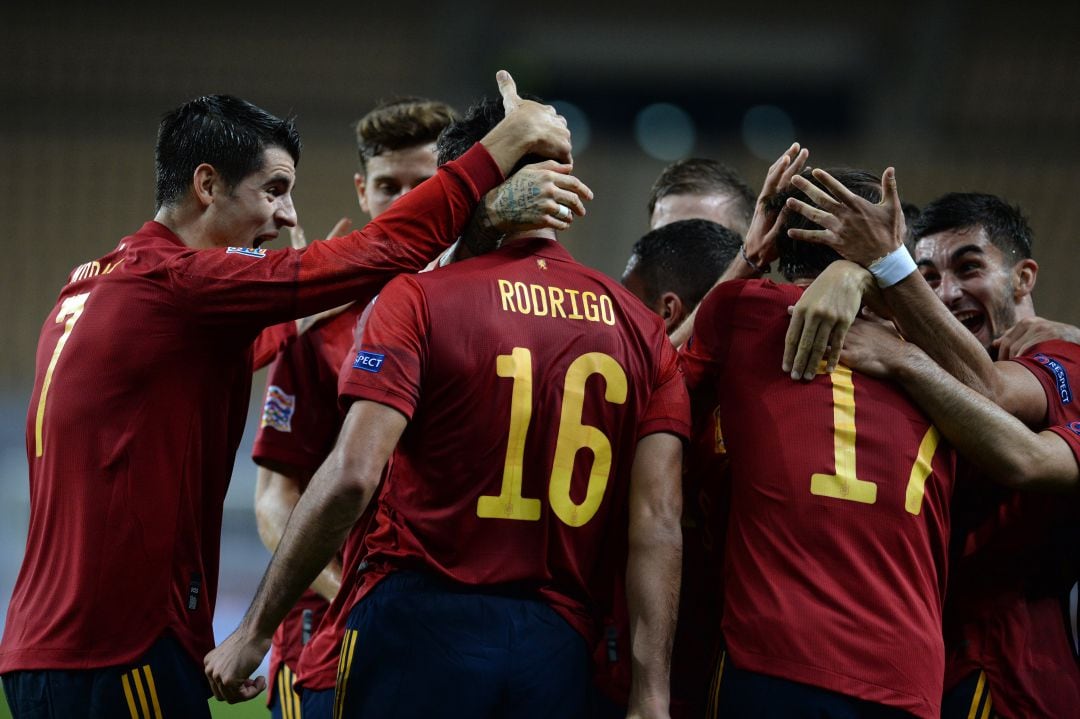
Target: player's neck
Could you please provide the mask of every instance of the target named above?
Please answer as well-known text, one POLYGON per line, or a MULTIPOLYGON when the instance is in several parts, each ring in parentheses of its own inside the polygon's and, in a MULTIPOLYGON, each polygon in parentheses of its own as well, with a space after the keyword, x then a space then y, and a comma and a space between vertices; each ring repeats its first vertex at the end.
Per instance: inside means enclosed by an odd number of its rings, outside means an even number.
POLYGON ((504 246, 524 240, 540 238, 558 241, 557 233, 554 229, 546 228, 508 234, 502 241, 501 245, 504 246))

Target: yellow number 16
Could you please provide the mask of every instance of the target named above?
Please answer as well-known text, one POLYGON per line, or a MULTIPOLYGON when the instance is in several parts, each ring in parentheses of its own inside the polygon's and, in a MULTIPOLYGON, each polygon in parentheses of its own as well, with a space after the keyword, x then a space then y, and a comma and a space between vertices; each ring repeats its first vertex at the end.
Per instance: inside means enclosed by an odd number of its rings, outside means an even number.
MULTIPOLYGON (((562 409, 549 485, 549 500, 553 511, 567 525, 577 527, 584 525, 596 514, 604 495, 611 470, 612 452, 610 440, 600 429, 582 423, 586 381, 592 374, 600 374, 605 380, 605 401, 620 405, 626 401, 628 384, 624 370, 615 359, 604 353, 594 352, 581 355, 570 364, 564 380, 562 409), (593 458, 584 500, 578 505, 569 494, 576 454, 583 448, 591 450, 593 458)), ((522 495, 525 441, 532 414, 532 359, 530 349, 517 347, 510 354, 497 356, 496 370, 499 377, 513 379, 509 433, 500 495, 481 495, 477 504, 478 517, 538 521, 541 515, 541 500, 522 495)))

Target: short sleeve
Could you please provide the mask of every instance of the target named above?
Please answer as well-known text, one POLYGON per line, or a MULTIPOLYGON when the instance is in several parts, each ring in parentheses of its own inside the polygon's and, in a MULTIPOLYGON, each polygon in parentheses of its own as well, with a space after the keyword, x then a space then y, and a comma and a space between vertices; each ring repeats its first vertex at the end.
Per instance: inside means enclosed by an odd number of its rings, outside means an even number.
POLYGON ((338 381, 339 402, 344 408, 356 400, 369 400, 391 407, 411 419, 419 399, 427 346, 427 314, 423 292, 413 276, 400 276, 387 285, 372 306, 361 338, 354 348, 351 358, 344 363, 338 381))
POLYGON ((1038 379, 1046 394, 1049 424, 1063 424, 1080 416, 1080 400, 1076 398, 1074 384, 1080 377, 1080 345, 1058 340, 1037 344, 1022 356, 1011 360, 1025 367, 1038 379))
POLYGON ((645 411, 638 424, 638 438, 658 432, 670 432, 688 441, 690 436, 690 405, 682 370, 677 352, 667 339, 663 338, 660 343, 659 371, 645 411))

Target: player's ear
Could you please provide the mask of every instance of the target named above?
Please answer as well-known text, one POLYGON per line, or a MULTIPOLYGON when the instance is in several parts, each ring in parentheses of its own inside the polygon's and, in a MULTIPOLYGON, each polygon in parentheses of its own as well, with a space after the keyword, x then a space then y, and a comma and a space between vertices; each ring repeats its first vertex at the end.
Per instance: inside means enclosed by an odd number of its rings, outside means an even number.
POLYGON ((1035 286, 1037 277, 1038 265, 1035 260, 1028 258, 1018 262, 1013 266, 1012 273, 1013 294, 1015 302, 1031 294, 1035 286))
POLYGON ((207 163, 201 163, 195 168, 192 179, 194 195, 202 207, 207 207, 212 203, 214 193, 216 189, 215 184, 221 180, 220 176, 213 166, 207 163))
POLYGON ((662 294, 659 301, 660 307, 660 314, 665 323, 666 328, 669 332, 680 325, 685 317, 689 314, 680 297, 676 293, 668 291, 662 294))
POLYGON ((366 194, 367 189, 365 176, 361 173, 354 173, 354 183, 356 188, 359 205, 363 212, 370 215, 368 200, 366 194))

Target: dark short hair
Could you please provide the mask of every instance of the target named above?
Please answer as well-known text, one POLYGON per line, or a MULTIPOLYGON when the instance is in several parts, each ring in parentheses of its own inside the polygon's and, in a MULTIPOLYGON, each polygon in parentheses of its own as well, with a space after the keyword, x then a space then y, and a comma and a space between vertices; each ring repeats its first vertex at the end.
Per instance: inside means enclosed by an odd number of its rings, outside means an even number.
POLYGON ((693 219, 673 222, 650 231, 634 244, 631 256, 637 259, 631 270, 641 279, 647 303, 651 305, 665 292, 675 292, 689 310, 696 306, 715 283, 738 252, 742 243, 740 237, 733 231, 714 222, 702 219, 693 219))
MULTIPOLYGON (((776 240, 779 257, 779 270, 789 282, 798 279, 813 279, 831 263, 841 256, 826 245, 794 240, 787 235, 788 229, 805 229, 818 230, 822 228, 796 212, 787 212, 786 220, 776 240)), ((864 170, 845 168, 827 169, 827 172, 856 195, 874 203, 881 202, 880 178, 864 170)), ((788 191, 775 195, 767 201, 770 208, 779 211, 788 198, 792 197, 814 205, 805 194, 792 186, 788 191)), ((808 168, 799 174, 819 187, 822 187, 808 168)))
MULTIPOLYGON (((451 122, 439 137, 436 146, 439 166, 456 159, 462 155, 474 144, 480 140, 506 116, 502 100, 484 97, 469 107, 464 116, 451 122)), ((512 174, 525 165, 542 161, 548 159, 534 155, 527 155, 520 159, 508 175, 512 174)), ((542 102, 538 97, 531 95, 520 95, 524 99, 542 102)))
POLYGON ((234 187, 246 176, 261 169, 264 151, 269 147, 278 147, 289 153, 295 164, 299 164, 301 143, 293 118, 281 119, 244 100, 228 95, 208 95, 189 101, 165 115, 160 123, 155 154, 156 176, 156 203, 158 208, 178 201, 191 185, 195 168, 206 162, 220 173, 229 187, 234 187))
POLYGON ((358 155, 361 172, 366 172, 368 162, 374 157, 387 152, 435 142, 440 134, 456 116, 453 108, 446 103, 417 97, 402 97, 383 101, 354 124, 356 136, 358 155))
POLYGON ((678 161, 666 167, 658 177, 651 188, 648 203, 648 213, 651 218, 658 202, 665 197, 671 195, 723 195, 732 198, 738 216, 747 228, 752 219, 755 206, 755 197, 750 187, 735 170, 715 160, 700 158, 690 158, 678 161))
POLYGON ((1018 206, 1009 205, 1006 201, 994 195, 982 193, 949 193, 927 204, 913 225, 911 234, 915 242, 927 236, 950 230, 956 231, 980 227, 985 231, 990 242, 1006 256, 1018 261, 1032 257, 1032 231, 1026 219, 1018 206))

